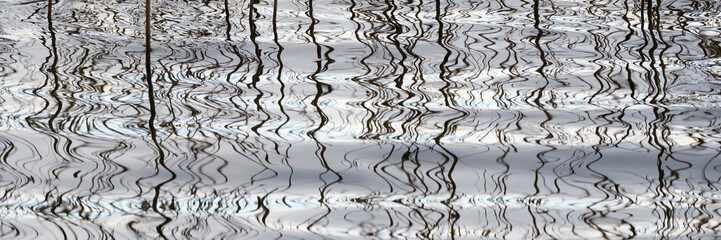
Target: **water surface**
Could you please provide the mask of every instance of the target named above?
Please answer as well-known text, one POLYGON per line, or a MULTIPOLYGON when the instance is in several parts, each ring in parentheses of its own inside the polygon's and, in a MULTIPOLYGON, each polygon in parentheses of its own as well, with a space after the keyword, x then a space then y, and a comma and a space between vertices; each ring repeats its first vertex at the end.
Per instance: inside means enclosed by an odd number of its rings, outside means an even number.
POLYGON ((0 8, 0 239, 40 239, 253 238, 349 239, 606 238, 713 238, 721 228, 721 2, 689 0, 572 0, 388 1, 332 0, 287 0, 163 1, 86 0, 30 1, 2 0, 0 8))

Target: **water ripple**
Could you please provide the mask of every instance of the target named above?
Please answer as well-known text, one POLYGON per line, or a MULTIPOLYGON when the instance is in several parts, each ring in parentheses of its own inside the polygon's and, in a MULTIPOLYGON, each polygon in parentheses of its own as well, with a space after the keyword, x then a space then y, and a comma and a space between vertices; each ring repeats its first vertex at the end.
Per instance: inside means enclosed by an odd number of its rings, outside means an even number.
POLYGON ((127 1, 0 1, 0 239, 24 238, 371 238, 710 238, 718 235, 721 168, 721 148, 719 2, 694 0, 518 1, 395 1, 319 0, 127 1))

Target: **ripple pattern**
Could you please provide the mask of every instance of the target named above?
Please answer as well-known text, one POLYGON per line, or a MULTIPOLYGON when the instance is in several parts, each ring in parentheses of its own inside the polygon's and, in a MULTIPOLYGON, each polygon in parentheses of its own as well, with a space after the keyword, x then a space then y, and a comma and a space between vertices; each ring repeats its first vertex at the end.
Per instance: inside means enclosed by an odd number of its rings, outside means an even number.
POLYGON ((0 239, 145 239, 350 238, 354 239, 599 238, 714 238, 721 228, 721 2, 692 0, 481 0, 477 1, 429 0, 217 0, 192 1, 0 0, 0 239))

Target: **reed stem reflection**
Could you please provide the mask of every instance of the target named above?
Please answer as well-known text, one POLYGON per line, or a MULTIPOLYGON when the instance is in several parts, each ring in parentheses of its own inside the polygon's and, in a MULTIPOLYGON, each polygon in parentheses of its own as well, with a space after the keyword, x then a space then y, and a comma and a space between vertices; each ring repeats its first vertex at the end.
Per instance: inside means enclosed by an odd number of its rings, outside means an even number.
POLYGON ((721 159, 719 98, 721 3, 691 0, 665 1, 599 1, 487 0, 467 2, 451 0, 375 1, 290 0, 154 1, 141 2, 57 1, 0 2, 0 157, 0 238, 421 238, 499 238, 712 238, 719 234, 718 200, 721 159))

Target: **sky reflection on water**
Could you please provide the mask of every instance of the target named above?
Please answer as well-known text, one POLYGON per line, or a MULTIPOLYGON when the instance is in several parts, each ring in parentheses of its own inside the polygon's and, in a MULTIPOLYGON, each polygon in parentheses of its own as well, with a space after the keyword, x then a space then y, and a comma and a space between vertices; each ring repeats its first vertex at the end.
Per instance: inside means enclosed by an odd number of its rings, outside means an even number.
POLYGON ((697 238, 717 236, 720 227, 721 173, 721 2, 687 0, 531 1, 402 1, 315 0, 133 1, 61 0, 57 1, 0 1, 0 238, 128 238, 260 238, 418 238, 451 239, 502 238, 697 238))

